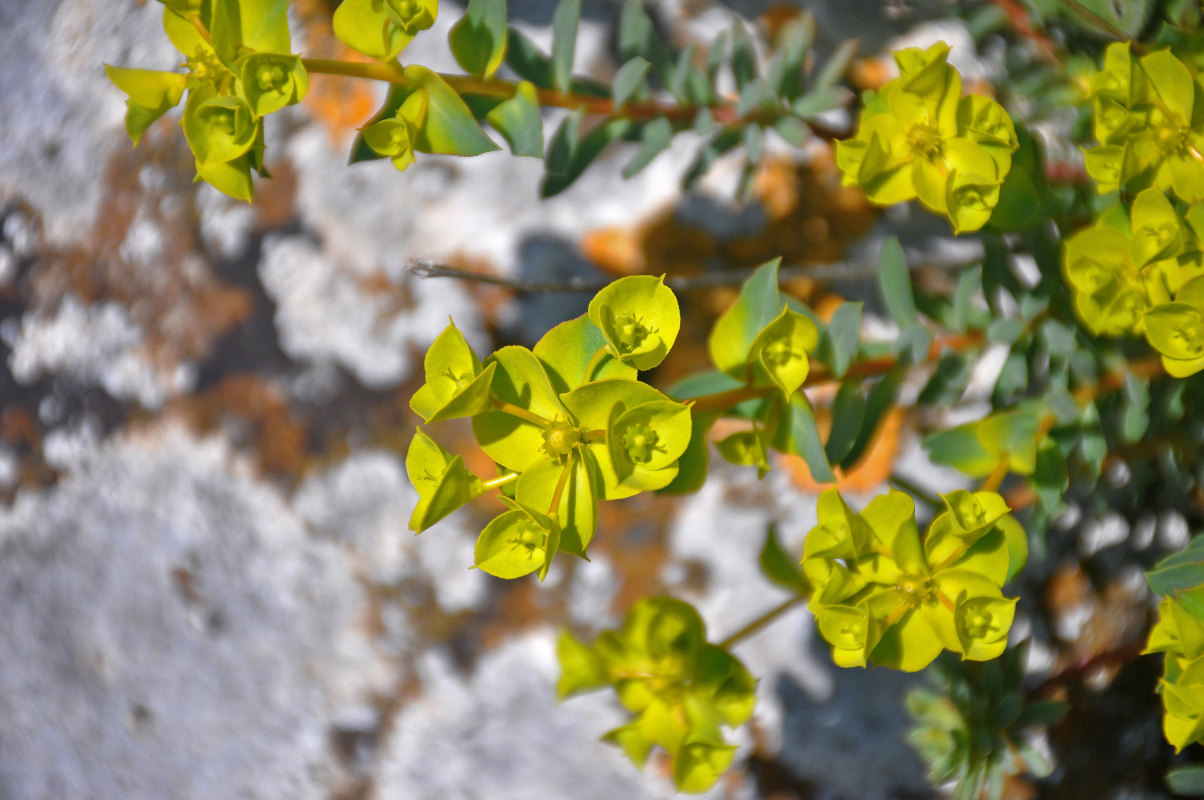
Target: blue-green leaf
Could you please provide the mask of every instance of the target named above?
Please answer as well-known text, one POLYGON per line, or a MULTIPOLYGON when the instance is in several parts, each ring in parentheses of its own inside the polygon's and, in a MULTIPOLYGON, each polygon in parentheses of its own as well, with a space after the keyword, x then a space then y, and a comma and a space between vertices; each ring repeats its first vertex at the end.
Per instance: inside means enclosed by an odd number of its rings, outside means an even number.
POLYGON ((507 0, 469 0, 465 15, 455 25, 449 33, 449 44, 458 64, 467 72, 482 77, 490 77, 504 60, 507 43, 507 0))
POLYGON ((415 149, 422 152, 466 156, 473 156, 499 149, 480 127, 469 108, 455 91, 436 73, 422 66, 412 65, 405 68, 404 75, 428 94, 427 113, 416 138, 415 149))
POLYGON ((613 85, 612 96, 615 108, 619 109, 640 90, 644 83, 645 78, 651 66, 650 62, 640 56, 636 56, 622 65, 615 75, 613 85))
POLYGON ((571 85, 577 33, 581 10, 581 0, 559 0, 552 19, 553 40, 551 61, 554 87, 561 91, 568 91, 571 85))
POLYGON ((485 116, 487 120, 508 142, 514 155, 543 158, 543 143, 542 120, 536 89, 532 83, 525 81, 518 85, 514 97, 498 105, 485 116))

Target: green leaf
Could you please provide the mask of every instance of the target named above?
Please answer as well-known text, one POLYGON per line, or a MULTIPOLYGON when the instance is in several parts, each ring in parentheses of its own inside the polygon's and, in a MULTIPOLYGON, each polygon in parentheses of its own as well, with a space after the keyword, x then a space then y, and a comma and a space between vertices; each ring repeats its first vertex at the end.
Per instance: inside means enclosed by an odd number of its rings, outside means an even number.
POLYGON ((514 96, 493 108, 486 116, 487 121, 500 132, 510 145, 512 153, 517 156, 543 157, 543 143, 542 120, 538 99, 534 85, 526 80, 518 85, 514 96))
POLYGON ((861 429, 851 449, 845 456, 842 463, 851 465, 857 463, 864 453, 877 429, 884 414, 894 406, 894 401, 904 373, 900 369, 888 373, 871 388, 867 400, 861 429))
POLYGON ((1125 377, 1124 408, 1121 430, 1122 438, 1126 443, 1135 443, 1143 437, 1149 425, 1149 408, 1150 398, 1148 384, 1148 379, 1137 377, 1131 373, 1127 373, 1125 377))
POLYGON ((628 100, 636 95, 643 86, 647 74, 651 66, 650 62, 641 56, 635 56, 622 65, 614 77, 612 95, 615 109, 621 109, 628 100))
POLYGON ((845 459, 852 449, 861 430, 865 416, 866 402, 856 381, 842 384, 833 403, 832 424, 825 450, 828 460, 843 467, 849 466, 845 459))
POLYGON ((719 369, 739 379, 748 376, 750 351, 758 335, 781 314, 785 304, 778 286, 777 272, 781 259, 776 259, 760 266, 743 284, 737 302, 717 320, 708 339, 708 347, 713 361, 719 369))
POLYGON ((544 335, 534 347, 533 352, 543 366, 555 392, 562 394, 587 382, 608 378, 636 379, 637 371, 634 367, 623 363, 606 352, 606 341, 601 331, 589 321, 585 314, 554 327, 544 335))
POLYGON ((467 73, 486 78, 491 77, 504 60, 507 44, 507 9, 506 0, 469 0, 465 15, 455 24, 449 34, 449 44, 457 62, 467 73))
MULTIPOLYGON (((413 37, 391 21, 380 0, 344 0, 333 13, 333 29, 336 36, 345 44, 359 52, 382 61, 392 61, 409 43, 413 37)), ((435 5, 433 0, 423 5, 435 5)))
POLYGON ((562 700, 572 695, 606 686, 610 683, 605 664, 595 651, 567 631, 563 631, 558 640, 556 650, 557 659, 561 672, 556 685, 557 700, 562 700))
POLYGON ((695 492, 704 484, 708 474, 709 462, 709 444, 708 440, 710 429, 718 418, 722 416, 721 412, 700 413, 691 411, 691 436, 689 444, 678 460, 678 472, 673 481, 658 491, 667 494, 683 494, 695 492))
POLYGON ((1173 794, 1187 796, 1204 796, 1204 766, 1186 766, 1173 769, 1167 773, 1165 780, 1166 786, 1173 794))
POLYGON ((1108 452, 1108 446, 1102 430, 1098 409, 1094 403, 1089 403, 1083 410, 1080 420, 1080 429, 1079 452, 1085 464, 1089 466, 1095 476, 1099 475, 1102 468, 1102 463, 1108 452))
POLYGON ((756 64, 755 49, 751 38, 743 24, 737 19, 733 19, 731 31, 731 70, 736 83, 737 90, 742 92, 746 84, 755 78, 757 73, 756 64))
POLYGON ((186 85, 187 76, 183 74, 137 69, 130 69, 105 65, 106 76, 122 91, 127 94, 127 113, 125 119, 127 132, 135 146, 150 125, 179 103, 186 85))
POLYGON ((771 467, 768 461, 767 446, 763 432, 759 430, 752 430, 733 433, 715 444, 724 461, 741 466, 756 466, 759 479, 769 472, 771 467))
POLYGON ((1068 508, 1062 498, 1069 487, 1069 476, 1066 468, 1065 457, 1060 448, 1052 440, 1046 440, 1038 450, 1037 454, 1036 467, 1031 477, 1033 486, 1036 491, 1039 504, 1043 510, 1053 518, 1068 508))
POLYGON ((499 149, 495 143, 482 131, 468 107, 456 92, 437 74, 422 66, 412 65, 404 69, 405 77, 427 93, 428 99, 427 113, 416 137, 415 149, 422 152, 466 156, 473 156, 499 149))
POLYGON ((529 38, 513 27, 509 27, 507 39, 508 43, 505 56, 505 64, 522 79, 528 81, 541 88, 553 88, 554 79, 550 61, 529 38))
POLYGON ((299 56, 283 53, 258 52, 243 58, 241 72, 243 91, 255 116, 264 116, 287 106, 300 102, 306 95, 308 88, 308 76, 299 56))
POLYGON ((809 355, 815 351, 818 343, 818 330, 809 317, 785 307, 775 319, 763 328, 754 340, 749 351, 749 360, 753 364, 757 384, 763 384, 768 379, 782 392, 784 397, 789 397, 802 386, 809 372, 809 355))
POLYGON ((859 42, 855 39, 843 41, 826 61, 813 80, 812 85, 816 90, 825 91, 835 86, 844 75, 859 46, 859 42))
POLYGON ((660 364, 673 346, 680 329, 681 317, 676 295, 663 283, 663 277, 643 276, 628 276, 615 281, 597 293, 590 303, 588 311, 589 320, 603 333, 610 353, 621 361, 641 370, 648 370, 660 364))
POLYGON ((290 52, 290 44, 287 17, 288 0, 212 0, 212 18, 210 32, 215 50, 224 61, 231 62, 245 50, 286 54, 290 52))
POLYGON ((611 465, 622 487, 643 490, 657 490, 669 484, 676 476, 678 459, 686 450, 692 438, 690 407, 670 400, 659 400, 639 404, 631 407, 619 403, 613 407, 607 429, 607 448, 611 465))
POLYGON ((1018 729, 1030 727, 1047 727, 1055 724, 1065 717, 1068 709, 1066 703, 1059 701, 1041 701, 1028 704, 1022 709, 1014 725, 1018 729))
POLYGON ((1025 333, 1025 323, 1021 320, 1013 317, 994 320, 987 329, 987 337, 990 342, 1009 345, 1015 343, 1025 333))
POLYGON ((1152 591, 1165 597, 1175 597, 1180 593, 1193 589, 1204 584, 1204 536, 1198 536, 1191 540, 1185 550, 1167 557, 1159 562, 1154 569, 1146 573, 1146 577, 1152 591))
POLYGON ((483 369, 479 360, 455 325, 449 321, 448 327, 436 337, 424 357, 425 382, 410 399, 410 408, 427 422, 460 417, 469 417, 483 412, 491 408, 490 389, 494 369, 483 369))
POLYGON ((672 123, 666 117, 657 117, 643 125, 640 132, 642 147, 636 155, 622 170, 622 175, 625 179, 629 179, 641 171, 669 146, 674 132, 672 123))
POLYGON ((918 325, 918 319, 910 275, 905 254, 897 238, 892 236, 883 242, 880 258, 879 286, 885 303, 892 318, 902 331, 918 325))
POLYGON ((452 456, 423 432, 418 431, 411 441, 406 458, 406 470, 411 484, 418 492, 419 500, 409 520, 409 528, 416 533, 422 532, 465 504, 484 491, 483 483, 466 469, 460 456, 452 456))
MULTIPOLYGON (((531 351, 517 346, 508 346, 496 351, 485 364, 496 364, 492 387, 493 394, 501 401, 516 405, 550 421, 566 419, 567 414, 554 393, 542 366, 531 351)), ((537 460, 546 458, 542 451, 545 443, 541 426, 500 411, 488 411, 472 417, 473 433, 484 451, 495 461, 511 470, 522 472, 537 460)))
POLYGON ((805 120, 812 119, 835 108, 843 107, 850 99, 851 93, 843 87, 831 87, 826 89, 809 91, 792 103, 791 107, 795 115, 805 120))
POLYGON ((846 302, 839 305, 833 313, 820 342, 818 350, 819 356, 834 377, 842 378, 860 349, 862 303, 846 302))
POLYGON ((559 0, 552 19, 553 38, 551 63, 554 87, 561 91, 568 91, 571 85, 578 27, 581 10, 581 0, 559 0))
POLYGON ((559 549, 583 557, 597 527, 598 506, 592 464, 582 448, 564 464, 547 459, 536 460, 521 476, 517 482, 515 499, 525 507, 547 510, 549 515, 553 515, 552 502, 558 486, 564 481, 554 516, 560 527, 559 549))
POLYGON ((545 515, 521 506, 503 513, 490 522, 481 533, 475 546, 475 566, 498 578, 515 579, 538 571, 540 580, 544 578, 559 544, 559 528, 555 521, 545 515))
MULTIPOLYGON (((618 423, 624 412, 637 409, 643 404, 669 403, 682 410, 687 407, 675 403, 648 384, 633 380, 607 378, 582 385, 562 395, 561 399, 578 426, 585 431, 609 430, 618 423)), ((676 463, 657 470, 639 468, 637 477, 624 479, 621 467, 611 457, 609 434, 606 441, 591 440, 587 446, 596 460, 599 492, 603 499, 620 499, 632 496, 640 491, 659 489, 669 484, 677 474, 676 463)), ((679 455, 686 449, 692 434, 688 415, 684 425, 675 412, 670 414, 665 429, 666 449, 673 448, 679 455)), ((625 427, 628 421, 638 422, 633 416, 619 427, 625 427)), ((655 432, 659 435, 663 431, 658 428, 655 432)), ((628 432, 624 429, 619 436, 628 432)))
POLYGON ((584 116, 583 109, 579 108, 566 117, 547 148, 546 157, 548 171, 541 186, 541 196, 545 198, 553 196, 569 188, 601 152, 610 144, 624 137, 632 125, 631 121, 623 118, 612 118, 594 128, 582 138, 577 139, 577 132, 584 116))
POLYGON ((836 479, 831 469, 810 403, 803 392, 798 392, 792 395, 779 423, 774 442, 775 447, 782 452, 800 455, 806 463, 814 480, 818 483, 833 483, 836 479))
POLYGON ((218 190, 235 199, 251 202, 253 196, 252 155, 248 153, 232 161, 203 163, 197 160, 196 167, 198 177, 218 190))
POLYGON ((785 552, 778 541, 775 527, 771 523, 766 532, 766 537, 760 552, 759 561, 762 571, 770 581, 793 593, 807 596, 812 590, 811 585, 797 564, 798 560, 785 552))

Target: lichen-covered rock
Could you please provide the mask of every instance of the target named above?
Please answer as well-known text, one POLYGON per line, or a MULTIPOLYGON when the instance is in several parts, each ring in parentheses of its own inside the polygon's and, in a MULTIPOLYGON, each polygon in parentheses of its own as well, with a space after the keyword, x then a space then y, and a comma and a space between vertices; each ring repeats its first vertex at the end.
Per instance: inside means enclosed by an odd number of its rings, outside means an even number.
POLYGON ((340 777, 329 743, 333 714, 365 693, 360 674, 373 662, 353 628, 363 600, 340 551, 332 545, 313 542, 276 493, 240 474, 221 446, 171 432, 165 436, 126 438, 96 450, 86 464, 51 490, 23 493, 12 509, 0 511, 0 751, 0 792, 7 800, 119 798, 130 799, 327 798, 340 777))

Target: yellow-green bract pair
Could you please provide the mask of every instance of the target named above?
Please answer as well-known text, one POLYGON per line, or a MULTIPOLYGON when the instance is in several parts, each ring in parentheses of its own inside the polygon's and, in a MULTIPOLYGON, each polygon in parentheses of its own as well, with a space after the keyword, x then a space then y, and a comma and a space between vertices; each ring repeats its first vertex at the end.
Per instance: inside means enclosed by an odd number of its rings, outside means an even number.
POLYGON ((883 86, 877 93, 867 91, 856 137, 837 143, 836 159, 846 186, 860 186, 872 202, 887 205, 917 198, 931 211, 949 217, 955 232, 978 230, 988 221, 999 199, 1000 188, 1011 167, 1011 155, 1020 146, 1011 118, 997 102, 983 95, 962 95, 961 75, 946 62, 950 46, 940 41, 926 50, 910 48, 894 53, 901 75, 883 86))
POLYGON ((1086 167, 1101 193, 1115 191, 1124 186, 1134 191, 1147 188, 1170 189, 1181 199, 1190 203, 1204 198, 1204 103, 1200 81, 1189 66, 1165 49, 1134 59, 1128 42, 1116 42, 1106 49, 1103 68, 1088 79, 1088 96, 1094 102, 1094 133, 1102 146, 1086 151, 1086 167))
POLYGON ((660 278, 634 275, 611 284, 592 300, 588 315, 557 325, 530 350, 517 346, 503 347, 482 364, 453 324, 439 336, 425 355, 426 382, 411 400, 411 408, 427 422, 470 416, 476 441, 500 468, 497 480, 484 481, 419 431, 407 455, 407 471, 421 498, 409 524, 416 531, 424 530, 492 485, 512 489, 504 500, 511 507, 485 527, 476 546, 476 566, 498 577, 513 578, 536 572, 543 578, 557 550, 584 557, 597 525, 597 500, 622 498, 666 486, 677 476, 678 460, 691 440, 690 406, 674 401, 638 379, 638 370, 654 368, 667 355, 680 327, 680 314, 675 297, 660 278))
POLYGON ((821 635, 832 645, 834 662, 845 667, 864 666, 869 662, 907 671, 921 670, 946 648, 972 660, 991 660, 1003 652, 1013 618, 1015 600, 1004 597, 1000 588, 1020 570, 1028 554, 1025 534, 998 493, 959 490, 942 496, 947 508, 933 522, 923 537, 916 524, 914 501, 897 490, 874 499, 860 514, 852 510, 834 488, 820 496, 818 526, 807 535, 802 562, 804 572, 815 588, 810 603, 821 635))
MULTIPOLYGON (((1163 722, 1164 735, 1177 751, 1190 744, 1204 739, 1204 619, 1189 611, 1178 598, 1165 598, 1159 606, 1160 620, 1151 632, 1146 652, 1162 652, 1166 653, 1164 678, 1159 685, 1165 711, 1163 722)), ((1199 594, 1199 587, 1191 593, 1199 594)))
POLYGON ((638 602, 627 616, 620 630, 603 632, 591 646, 564 632, 556 648, 562 674, 556 687, 560 698, 612 685, 621 703, 634 719, 604 735, 603 739, 619 746, 637 766, 642 767, 654 745, 664 748, 672 757, 672 778, 679 791, 696 792, 708 790, 731 763, 736 748, 725 741, 721 727, 741 725, 751 717, 756 701, 756 682, 745 667, 724 649, 707 643, 704 623, 692 606, 671 598, 651 598, 638 602))
POLYGON ((1120 205, 1104 213, 1096 224, 1075 234, 1065 244, 1063 268, 1079 315, 1092 333, 1115 336, 1144 333, 1151 344, 1161 353, 1164 366, 1172 376, 1183 377, 1204 369, 1204 255, 1200 248, 1200 237, 1204 230, 1204 203, 1194 203, 1182 213, 1160 189, 1151 188, 1138 193, 1128 216, 1120 205))

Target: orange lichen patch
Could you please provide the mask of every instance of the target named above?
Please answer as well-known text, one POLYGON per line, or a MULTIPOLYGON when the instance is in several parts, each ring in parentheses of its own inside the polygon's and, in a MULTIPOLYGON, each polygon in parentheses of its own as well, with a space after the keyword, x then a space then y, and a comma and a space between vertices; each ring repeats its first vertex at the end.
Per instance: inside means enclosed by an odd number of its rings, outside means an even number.
POLYGON ((31 312, 50 313, 70 294, 86 303, 119 302, 146 333, 144 354, 151 363, 168 372, 184 361, 204 358, 216 340, 243 321, 253 309, 249 291, 220 282, 203 256, 191 179, 195 164, 179 130, 169 129, 162 133, 149 131, 138 148, 116 148, 105 169, 99 215, 94 225, 78 242, 58 251, 44 248, 38 255, 39 267, 33 274, 24 303, 31 312), (131 233, 152 241, 153 256, 131 254, 131 233))
POLYGON ((306 426, 295 419, 280 388, 256 374, 234 374, 224 378, 209 391, 184 401, 182 405, 193 425, 206 432, 220 428, 238 443, 253 449, 264 472, 298 477, 307 466, 309 433, 306 426))
POLYGON ((766 212, 766 226, 743 236, 721 238, 701 228, 680 222, 672 208, 660 213, 635 228, 607 228, 587 234, 582 241, 582 251, 590 261, 611 275, 650 274, 690 275, 718 265, 748 267, 780 256, 786 264, 820 263, 839 259, 848 243, 866 232, 879 214, 859 190, 841 186, 839 173, 827 148, 817 147, 808 163, 800 165, 791 160, 769 159, 760 169, 754 187, 754 196, 766 212))
MULTIPOLYGON (((856 492, 867 492, 875 489, 887 481, 892 471, 898 454, 903 423, 906 417, 905 410, 895 408, 884 415, 877 428, 861 459, 848 470, 834 469, 837 480, 836 485, 841 491, 856 492)), ((805 492, 817 494, 833 484, 819 484, 812 477, 809 469, 802 457, 791 455, 779 455, 777 459, 779 466, 785 470, 795 485, 805 492)), ((817 409, 817 423, 824 434, 830 425, 830 414, 823 413, 824 409, 817 409)))
MULTIPOLYGON (((336 146, 345 146, 354 130, 363 125, 372 115, 381 102, 381 88, 373 81, 328 75, 312 75, 303 104, 312 115, 326 126, 331 142, 336 146)), ((321 0, 298 0, 292 5, 307 35, 306 55, 311 57, 370 62, 367 58, 346 47, 334 34, 331 23, 331 17, 335 4, 321 0)))
POLYGON ((879 88, 897 75, 897 71, 889 60, 875 57, 856 59, 852 62, 848 71, 849 81, 859 90, 871 89, 875 90, 879 88))

